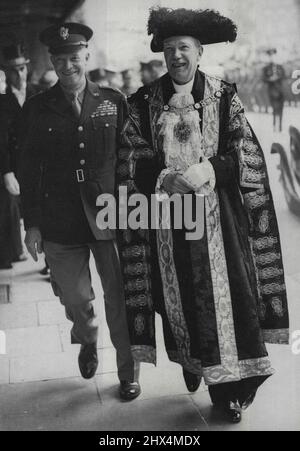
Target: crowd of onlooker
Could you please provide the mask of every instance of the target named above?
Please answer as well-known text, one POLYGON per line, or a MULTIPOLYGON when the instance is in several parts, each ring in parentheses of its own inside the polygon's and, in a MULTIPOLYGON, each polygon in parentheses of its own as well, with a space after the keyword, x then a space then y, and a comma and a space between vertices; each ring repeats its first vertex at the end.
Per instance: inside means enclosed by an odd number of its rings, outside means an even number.
MULTIPOLYGON (((259 57, 256 59, 242 59, 234 57, 219 65, 216 74, 227 81, 236 84, 238 88, 239 95, 248 111, 265 112, 269 110, 270 103, 265 83, 263 79, 263 70, 267 63, 259 57)), ((121 71, 111 67, 103 68, 98 68, 90 71, 88 75, 91 81, 98 83, 102 86, 108 86, 120 90, 127 96, 132 94, 138 90, 140 86, 148 84, 163 75, 166 71, 163 60, 152 60, 148 62, 141 62, 138 67, 130 67, 125 70, 121 71)), ((291 106, 297 106, 300 99, 300 95, 295 95, 292 89, 292 85, 295 81, 292 76, 295 70, 300 70, 300 55, 299 58, 280 62, 284 69, 285 75, 283 85, 285 104, 291 106)), ((37 83, 35 83, 40 90, 44 90, 48 89, 56 83, 57 79, 55 72, 51 69, 47 69, 42 75, 37 83)), ((4 92, 5 88, 5 75, 1 70, 0 75, 0 94, 4 92)))
MULTIPOLYGON (((239 95, 244 103, 246 110, 258 112, 267 112, 270 108, 270 100, 263 74, 265 66, 269 63, 265 52, 257 52, 254 56, 245 54, 243 58, 239 54, 237 58, 234 56, 223 65, 223 69, 224 77, 227 81, 236 83, 238 88, 239 95)), ((285 75, 282 84, 283 93, 286 106, 298 106, 300 99, 300 95, 293 94, 292 86, 295 81, 293 78, 293 73, 300 68, 300 54, 290 54, 283 58, 284 52, 282 51, 276 55, 276 63, 282 66, 285 75)))
POLYGON ((102 86, 109 86, 118 89, 128 96, 137 91, 142 85, 146 85, 163 75, 167 71, 162 60, 151 60, 148 62, 141 62, 138 67, 131 67, 119 72, 115 69, 112 68, 96 69, 89 72, 89 77, 91 81, 98 83, 102 86))

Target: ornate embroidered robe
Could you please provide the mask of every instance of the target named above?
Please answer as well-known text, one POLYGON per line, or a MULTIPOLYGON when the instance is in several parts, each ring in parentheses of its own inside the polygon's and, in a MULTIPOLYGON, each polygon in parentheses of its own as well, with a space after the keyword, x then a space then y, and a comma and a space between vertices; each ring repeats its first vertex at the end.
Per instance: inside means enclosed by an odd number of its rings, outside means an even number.
MULTIPOLYGON (((205 231, 202 240, 185 240, 185 230, 120 230, 117 235, 124 280, 125 294, 132 348, 135 359, 156 364, 155 323, 155 311, 162 316, 165 344, 170 360, 177 362, 191 372, 203 375, 206 384, 211 385, 237 381, 258 376, 264 379, 273 373, 264 342, 288 343, 288 313, 279 235, 263 152, 244 115, 244 110, 234 86, 197 71, 192 93, 197 106, 203 139, 204 153, 213 166, 216 178, 216 189, 205 197, 205 231)), ((119 154, 118 173, 119 184, 128 188, 129 194, 142 193, 149 197, 154 192, 158 177, 165 168, 164 154, 159 133, 159 120, 174 92, 171 77, 167 74, 149 86, 142 88, 129 99, 130 114, 123 131, 123 147, 119 154)))

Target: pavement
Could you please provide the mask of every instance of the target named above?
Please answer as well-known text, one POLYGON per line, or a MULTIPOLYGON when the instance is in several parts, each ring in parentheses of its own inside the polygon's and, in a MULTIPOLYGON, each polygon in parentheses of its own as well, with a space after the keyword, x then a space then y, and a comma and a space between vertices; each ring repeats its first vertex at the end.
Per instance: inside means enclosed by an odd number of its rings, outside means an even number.
MULTIPOLYGON (((97 376, 88 382, 80 377, 77 362, 79 345, 70 345, 69 339, 71 324, 65 317, 63 308, 53 294, 49 283, 38 272, 43 266, 43 259, 37 264, 30 259, 24 263, 14 265, 11 298, 10 304, 0 304, 0 331, 4 331, 6 336, 6 355, 0 355, 0 431, 210 431, 220 430, 231 431, 293 431, 300 430, 300 346, 298 346, 299 354, 293 354, 291 346, 267 345, 273 367, 276 371, 275 375, 268 379, 258 392, 255 402, 243 415, 243 421, 237 425, 228 424, 212 407, 207 389, 203 384, 195 395, 187 392, 180 367, 168 360, 164 348, 160 320, 157 316, 158 367, 142 364, 141 375, 142 395, 131 403, 121 402, 118 397, 118 381, 116 371, 115 355, 104 318, 102 289, 91 259, 93 285, 96 293, 96 308, 100 325, 100 334, 98 343, 100 362, 97 376)), ((271 115, 251 113, 248 117, 265 151, 281 235, 291 320, 291 332, 300 331, 300 220, 288 211, 279 181, 278 156, 270 155, 271 142, 279 142, 288 146, 287 126, 300 124, 300 112, 293 108, 287 108, 285 115, 285 133, 273 135, 271 115)))

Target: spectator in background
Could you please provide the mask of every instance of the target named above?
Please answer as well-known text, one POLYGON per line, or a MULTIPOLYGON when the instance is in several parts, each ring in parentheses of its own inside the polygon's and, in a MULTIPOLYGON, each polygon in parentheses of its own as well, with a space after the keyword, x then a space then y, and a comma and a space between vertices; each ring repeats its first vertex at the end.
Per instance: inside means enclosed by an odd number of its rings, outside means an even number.
POLYGON ((6 155, 6 131, 4 126, 3 128, 4 120, 3 115, 5 112, 5 104, 4 100, 5 98, 4 94, 6 90, 6 79, 4 71, 0 71, 1 94, 0 97, 0 270, 11 269, 12 267, 11 231, 10 216, 10 208, 11 204, 10 195, 6 188, 5 189, 4 180, 2 174, 5 163, 6 155))
POLYGON ((152 59, 154 60, 149 61, 148 65, 149 67, 150 72, 151 80, 152 81, 156 80, 162 76, 166 73, 166 70, 162 60, 152 59))
POLYGON ((106 75, 104 69, 98 68, 97 69, 91 70, 88 74, 90 81, 99 85, 100 86, 105 87, 109 86, 108 79, 107 81, 106 75))
POLYGON ((139 78, 138 80, 138 75, 134 68, 129 68, 121 72, 123 81, 122 91, 126 96, 127 97, 133 94, 141 85, 139 78))
POLYGON ((108 86, 114 89, 121 90, 121 89, 123 85, 123 81, 121 73, 115 68, 113 67, 108 67, 104 69, 105 73, 105 77, 108 83, 108 86))
POLYGON ((140 71, 142 84, 145 86, 149 85, 152 81, 152 75, 149 63, 141 62, 140 63, 140 71))
POLYGON ((8 197, 5 202, 6 210, 5 215, 9 214, 10 230, 10 239, 8 244, 11 249, 11 262, 22 261, 27 258, 23 250, 20 227, 20 203, 19 196, 20 192, 19 185, 17 178, 17 170, 18 150, 21 139, 22 126, 21 115, 22 108, 25 100, 38 91, 38 88, 27 83, 28 67, 29 60, 25 55, 25 50, 22 43, 17 43, 4 48, 3 49, 4 69, 6 77, 6 89, 0 105, 1 111, 1 141, 2 145, 1 154, 1 165, 0 169, 3 179, 4 185, 8 193, 8 197))
POLYGON ((163 61, 158 59, 153 59, 146 63, 147 62, 141 62, 140 64, 140 68, 141 80, 144 86, 148 85, 152 82, 159 78, 166 73, 166 70, 163 61))
POLYGON ((274 133, 277 129, 280 133, 282 130, 282 124, 284 104, 285 96, 284 98, 283 81, 285 78, 285 72, 283 66, 276 63, 275 60, 275 56, 278 51, 274 48, 266 51, 269 56, 269 64, 263 69, 263 73, 262 78, 267 87, 270 102, 272 107, 273 113, 273 121, 274 133))

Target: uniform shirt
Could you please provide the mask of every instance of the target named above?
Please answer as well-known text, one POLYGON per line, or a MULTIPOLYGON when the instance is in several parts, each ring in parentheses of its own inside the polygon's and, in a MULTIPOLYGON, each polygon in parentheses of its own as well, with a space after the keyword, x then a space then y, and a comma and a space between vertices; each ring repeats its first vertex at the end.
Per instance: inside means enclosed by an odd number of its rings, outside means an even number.
POLYGON ((80 107, 81 110, 83 104, 86 86, 86 82, 83 87, 77 92, 71 93, 64 89, 64 88, 61 84, 61 87, 63 91, 65 96, 69 103, 73 106, 72 104, 74 100, 74 97, 77 97, 80 107))

